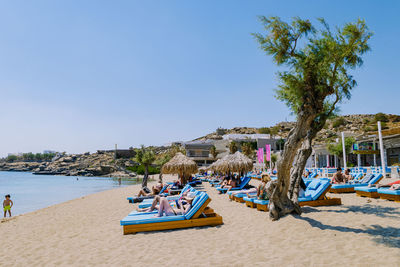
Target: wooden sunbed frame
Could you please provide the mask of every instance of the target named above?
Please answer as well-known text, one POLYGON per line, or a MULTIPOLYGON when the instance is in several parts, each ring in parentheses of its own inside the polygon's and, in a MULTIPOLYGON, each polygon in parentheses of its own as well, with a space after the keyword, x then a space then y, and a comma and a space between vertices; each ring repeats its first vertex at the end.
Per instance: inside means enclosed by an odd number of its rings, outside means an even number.
POLYGON ((356 195, 363 197, 375 198, 379 198, 379 196, 378 192, 370 192, 360 191, 356 190, 355 193, 356 191, 356 195))
POLYGON ((400 202, 400 195, 394 195, 390 194, 378 193, 378 195, 381 199, 392 200, 390 201, 400 202))
POLYGON ((247 207, 254 208, 258 207, 256 206, 258 205, 253 202, 249 201, 244 201, 247 207))
POLYGON ((190 220, 185 220, 165 222, 155 223, 142 224, 128 225, 123 225, 123 235, 130 234, 139 232, 143 232, 165 230, 178 229, 195 227, 206 226, 215 226, 223 224, 223 220, 221 216, 215 213, 213 209, 209 208, 208 205, 212 199, 208 198, 205 202, 193 216, 190 220))
MULTIPOLYGON (((321 195, 317 200, 311 201, 305 201, 299 202, 299 205, 302 206, 314 206, 312 207, 319 206, 324 206, 341 205, 341 198, 331 198, 326 196, 326 194, 329 190, 331 186, 330 184, 329 186, 321 195)), ((262 211, 268 211, 268 205, 256 204, 255 205, 257 206, 257 210, 262 211)), ((247 206, 247 201, 246 204, 247 206)))
MULTIPOLYGON (((352 193, 356 192, 355 189, 354 185, 353 187, 347 188, 339 188, 337 189, 331 188, 329 192, 332 193, 352 193)), ((379 183, 382 178, 383 180, 383 175, 381 178, 377 180, 374 184, 375 184, 379 183)))

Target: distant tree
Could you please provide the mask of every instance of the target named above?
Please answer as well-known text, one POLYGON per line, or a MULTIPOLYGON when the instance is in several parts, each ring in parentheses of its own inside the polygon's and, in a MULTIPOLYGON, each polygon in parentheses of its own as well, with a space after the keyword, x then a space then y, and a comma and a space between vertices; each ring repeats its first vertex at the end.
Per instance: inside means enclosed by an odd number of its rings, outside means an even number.
POLYGON ((24 161, 33 161, 35 157, 33 153, 31 152, 27 152, 29 153, 23 153, 22 158, 24 161))
POLYGON ((155 160, 156 159, 154 151, 150 148, 146 148, 143 144, 141 147, 141 148, 135 150, 136 154, 135 159, 135 161, 142 165, 145 169, 145 172, 142 183, 142 187, 146 187, 147 185, 148 178, 149 172, 149 167, 155 160))
POLYGON ((242 145, 242 150, 243 154, 244 154, 250 158, 252 159, 254 154, 254 150, 252 144, 249 142, 244 142, 242 145))
POLYGON ((275 153, 271 154, 271 159, 272 167, 271 165, 272 170, 274 170, 276 165, 276 163, 278 159, 278 158, 277 154, 273 154, 275 153))
POLYGON ((19 158, 15 155, 9 155, 6 157, 6 161, 9 162, 13 162, 17 160, 19 158))
POLYGON ((275 126, 270 128, 270 134, 272 140, 277 134, 278 136, 279 130, 279 126, 275 126))
POLYGON ((235 141, 231 141, 233 142, 230 142, 229 146, 229 150, 231 154, 233 154, 238 151, 238 149, 237 145, 235 141))
POLYGON ((377 113, 376 115, 375 113, 374 119, 376 122, 379 121, 384 122, 388 122, 389 120, 386 114, 382 113, 377 113))
MULTIPOLYGON (((327 149, 330 154, 338 156, 339 158, 343 158, 343 149, 342 142, 337 142, 339 143, 330 143, 327 145, 327 149)), ((346 155, 349 154, 352 148, 355 141, 354 137, 345 137, 345 145, 346 155)))
POLYGON ((34 157, 36 161, 41 161, 44 157, 45 159, 45 155, 41 156, 43 155, 40 153, 36 153, 34 156, 34 157))
POLYGON ((270 134, 270 128, 268 127, 261 127, 263 128, 259 128, 258 132, 261 134, 270 134))
POLYGON ((218 155, 217 149, 216 148, 214 144, 210 149, 210 152, 214 160, 215 159, 216 159, 218 155))
POLYGON ((297 120, 295 125, 291 130, 286 140, 284 150, 278 163, 278 179, 268 189, 271 194, 269 205, 269 215, 274 220, 278 219, 286 214, 293 212, 302 214, 298 201, 299 184, 306 162, 312 151, 311 144, 317 133, 324 127, 326 120, 335 113, 336 106, 342 99, 351 97, 351 89, 357 84, 348 70, 358 68, 363 62, 361 56, 369 50, 368 41, 372 35, 364 21, 360 19, 354 23, 348 23, 332 32, 327 24, 323 19, 318 19, 323 26, 317 30, 310 21, 294 18, 290 24, 283 21, 278 17, 260 17, 267 34, 254 34, 262 48, 267 54, 272 56, 277 65, 287 66, 288 70, 279 73, 280 84, 276 94, 278 99, 286 103, 295 115, 297 120))

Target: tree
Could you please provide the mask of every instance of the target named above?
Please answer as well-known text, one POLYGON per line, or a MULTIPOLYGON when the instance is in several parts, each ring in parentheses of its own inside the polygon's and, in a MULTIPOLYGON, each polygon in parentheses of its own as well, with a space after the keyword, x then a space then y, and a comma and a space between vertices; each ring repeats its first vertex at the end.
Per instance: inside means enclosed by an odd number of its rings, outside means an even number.
POLYGON ((287 70, 279 73, 280 84, 276 92, 277 99, 283 101, 296 116, 296 123, 289 133, 280 159, 277 164, 278 178, 275 182, 269 184, 268 190, 270 194, 269 214, 272 219, 276 220, 288 213, 295 212, 301 215, 301 211, 298 201, 299 183, 307 160, 311 154, 311 149, 312 142, 318 132, 324 127, 326 120, 335 113, 336 105, 344 99, 350 99, 352 87, 356 86, 356 82, 348 71, 362 65, 363 61, 361 56, 369 50, 368 41, 372 35, 364 21, 360 19, 353 23, 348 23, 332 32, 324 19, 318 19, 322 26, 316 29, 309 20, 294 18, 290 24, 283 21, 278 17, 260 17, 267 34, 254 34, 261 47, 267 54, 272 56, 277 66, 286 66, 287 70))
POLYGON ((136 154, 135 156, 135 160, 145 168, 145 172, 142 183, 142 187, 146 187, 147 185, 148 176, 149 172, 149 167, 155 160, 155 155, 154 151, 150 148, 146 148, 143 144, 141 147, 141 148, 135 150, 136 154))
POLYGON ((266 127, 261 127, 263 128, 259 128, 258 132, 261 134, 270 134, 270 128, 266 127))
POLYGON ((13 162, 17 160, 19 158, 15 155, 8 155, 6 159, 7 162, 13 162))
POLYGON ((218 153, 216 149, 215 145, 213 145, 210 149, 210 153, 215 161, 216 157, 217 159, 218 153))
MULTIPOLYGON (((327 149, 329 153, 337 156, 341 158, 343 157, 343 147, 342 142, 338 142, 340 143, 330 143, 327 145, 327 149)), ((351 151, 352 147, 355 142, 355 141, 354 137, 345 137, 345 146, 346 154, 347 154, 351 151)))
POLYGON ((271 161, 272 167, 271 167, 273 171, 275 169, 276 163, 278 159, 278 158, 277 154, 271 154, 271 161))
POLYGON ((252 144, 249 142, 244 142, 242 145, 242 149, 243 155, 244 153, 247 157, 252 158, 253 158, 254 152, 254 150, 252 144))
POLYGON ((230 141, 229 147, 230 153, 233 154, 238 151, 238 148, 236 142, 232 141, 231 143, 230 141))

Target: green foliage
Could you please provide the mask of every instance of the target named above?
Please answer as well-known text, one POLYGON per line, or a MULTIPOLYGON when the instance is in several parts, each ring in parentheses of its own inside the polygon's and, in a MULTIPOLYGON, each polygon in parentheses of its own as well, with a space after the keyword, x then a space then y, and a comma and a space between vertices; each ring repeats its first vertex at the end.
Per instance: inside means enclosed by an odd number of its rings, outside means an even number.
POLYGON ((156 158, 155 163, 161 167, 176 155, 176 153, 180 152, 185 155, 186 155, 186 150, 181 146, 173 145, 168 151, 160 154, 156 156, 156 158))
POLYGON ((241 148, 242 146, 242 151, 247 157, 252 158, 253 158, 254 152, 254 148, 252 142, 243 142, 241 148))
MULTIPOLYGON (((335 155, 341 157, 343 154, 343 150, 342 143, 341 141, 337 143, 331 143, 327 145, 327 148, 330 154, 335 155)), ((345 137, 345 147, 347 155, 349 152, 350 154, 350 152, 355 141, 354 137, 345 137)))
POLYGON ((44 154, 38 153, 34 154, 31 152, 27 152, 29 153, 24 153, 20 156, 14 155, 8 155, 10 156, 6 157, 6 161, 10 162, 17 161, 50 161, 55 155, 55 153, 48 153, 44 154))
POLYGON ((363 64, 361 56, 369 50, 368 41, 372 35, 364 21, 360 19, 353 23, 348 23, 332 32, 324 19, 319 19, 322 26, 319 30, 313 26, 309 20, 303 20, 295 17, 290 24, 283 21, 278 17, 260 17, 267 34, 254 34, 261 47, 267 54, 272 56, 277 65, 287 65, 289 70, 278 73, 281 83, 276 91, 276 97, 287 105, 296 114, 307 105, 316 105, 324 116, 332 114, 336 109, 335 105, 345 98, 349 99, 351 95, 351 90, 357 83, 347 71, 363 64))
POLYGON ((263 128, 259 128, 258 131, 260 134, 270 134, 270 128, 268 127, 261 127, 263 128))
MULTIPOLYGON (((128 170, 137 173, 139 175, 144 175, 145 173, 145 167, 142 165, 139 165, 135 166, 130 166, 126 168, 128 170)), ((160 167, 158 167, 150 165, 151 166, 148 166, 149 171, 149 175, 158 174, 160 173, 160 167)))
POLYGON ((211 156, 212 154, 213 159, 216 159, 218 155, 218 153, 215 146, 213 145, 210 150, 211 156))
POLYGON ((271 154, 271 157, 272 169, 274 169, 277 161, 278 159, 278 158, 277 154, 271 154))
POLYGON ((375 114, 374 118, 375 122, 381 121, 382 122, 388 122, 389 120, 386 114, 382 113, 379 113, 375 114))
POLYGON ((259 128, 258 132, 261 134, 270 134, 272 138, 273 137, 276 136, 279 132, 279 126, 274 126, 272 127, 265 127, 259 128))
POLYGON ((9 162, 13 162, 17 160, 19 158, 15 155, 10 155, 6 157, 6 161, 9 162))
POLYGON ((237 142, 231 141, 233 142, 230 142, 229 146, 229 150, 231 154, 233 154, 238 151, 238 147, 236 143, 237 142))
POLYGON ((146 167, 149 167, 155 160, 156 159, 154 151, 150 148, 146 148, 143 144, 141 147, 141 148, 135 150, 136 154, 135 158, 134 158, 136 162, 137 162, 146 169, 146 167))
POLYGON ((337 128, 346 124, 346 120, 342 117, 338 117, 338 118, 334 120, 332 124, 333 128, 337 128))

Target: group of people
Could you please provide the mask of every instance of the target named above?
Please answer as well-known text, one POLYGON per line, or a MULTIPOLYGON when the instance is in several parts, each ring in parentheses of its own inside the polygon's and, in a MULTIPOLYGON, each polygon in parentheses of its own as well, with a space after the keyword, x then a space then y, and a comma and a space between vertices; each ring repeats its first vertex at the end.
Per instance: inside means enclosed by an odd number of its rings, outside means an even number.
POLYGON ((193 201, 195 197, 195 193, 186 190, 179 199, 175 200, 175 206, 172 205, 173 202, 171 202, 165 197, 157 195, 154 195, 154 198, 152 204, 149 208, 138 208, 137 211, 142 212, 151 212, 156 210, 158 211, 155 217, 169 216, 182 215, 186 214, 191 208, 193 201))
POLYGON ((353 180, 353 176, 350 173, 350 169, 346 169, 344 173, 343 173, 341 168, 339 167, 334 175, 332 179, 332 183, 335 184, 342 184, 347 183, 351 180, 353 180))
POLYGON ((240 177, 237 175, 228 175, 223 177, 221 182, 219 183, 220 187, 220 188, 224 188, 228 189, 227 192, 228 192, 233 188, 237 187, 240 183, 240 177))

